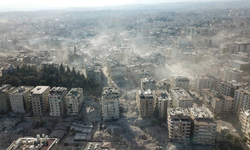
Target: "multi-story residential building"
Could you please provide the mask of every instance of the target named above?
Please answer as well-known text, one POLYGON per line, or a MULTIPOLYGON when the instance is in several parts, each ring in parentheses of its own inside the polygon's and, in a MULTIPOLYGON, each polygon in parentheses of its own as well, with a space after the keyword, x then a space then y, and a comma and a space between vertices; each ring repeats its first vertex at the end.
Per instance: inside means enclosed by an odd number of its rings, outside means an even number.
POLYGON ((187 91, 189 91, 189 86, 190 80, 186 77, 176 76, 178 77, 172 77, 170 80, 171 84, 171 88, 176 87, 180 87, 186 90, 187 91))
POLYGON ((19 86, 19 87, 9 93, 9 95, 11 106, 12 111, 16 113, 26 113, 31 107, 30 91, 35 87, 29 86, 19 86))
POLYGON ((68 91, 67 88, 63 87, 53 87, 50 91, 49 99, 50 109, 50 116, 61 116, 65 114, 65 97, 68 91))
POLYGON ((192 107, 193 105, 193 100, 194 100, 184 89, 179 87, 174 87, 176 88, 172 88, 170 91, 170 95, 173 101, 173 107, 181 107, 185 108, 192 107))
POLYGON ((219 84, 220 80, 220 78, 218 78, 215 76, 211 74, 206 74, 199 77, 196 77, 195 80, 195 90, 198 91, 199 94, 202 94, 202 89, 217 89, 217 85, 219 84))
POLYGON ((187 108, 170 108, 168 111, 167 121, 168 131, 169 140, 175 142, 181 143, 184 144, 188 144, 190 139, 191 133, 191 120, 189 112, 187 108))
POLYGON ((102 82, 102 73, 101 66, 89 66, 91 67, 87 67, 84 71, 84 74, 86 78, 88 78, 93 79, 96 83, 101 84, 102 82))
POLYGON ((242 111, 242 109, 245 110, 250 109, 250 92, 249 90, 240 88, 241 89, 239 89, 235 91, 234 102, 234 111, 235 113, 239 113, 241 109, 242 111))
POLYGON ((191 136, 193 140, 193 144, 202 145, 213 145, 215 144, 216 134, 217 124, 214 120, 214 116, 213 116, 211 111, 207 108, 199 107, 197 108, 189 108, 190 118, 191 116, 192 122, 192 131, 191 136))
POLYGON ((172 100, 169 94, 166 90, 154 90, 153 93, 154 100, 155 100, 154 104, 155 106, 153 107, 158 108, 159 112, 159 117, 162 118, 166 119, 167 117, 167 109, 172 108, 172 100))
POLYGON ((80 111, 84 100, 83 97, 83 89, 81 88, 72 88, 67 94, 65 97, 66 107, 67 116, 68 115, 78 115, 80 111))
POLYGON ((235 93, 235 90, 239 89, 242 85, 241 83, 237 83, 236 81, 223 81, 219 83, 218 88, 218 92, 221 94, 228 96, 234 97, 235 93))
POLYGON ((119 119, 119 92, 117 88, 111 87, 104 87, 102 93, 102 116, 104 121, 109 120, 119 119))
POLYGON ((141 78, 141 87, 140 88, 145 90, 149 89, 153 90, 156 89, 156 81, 151 77, 144 77, 146 78, 141 78))
POLYGON ((250 112, 249 108, 248 110, 243 110, 243 109, 240 111, 239 118, 240 123, 241 131, 246 138, 247 138, 247 142, 246 143, 248 147, 249 150, 250 146, 250 112))
POLYGON ((210 110, 213 114, 218 114, 225 113, 223 114, 229 113, 233 111, 233 107, 234 99, 235 98, 221 94, 217 91, 216 90, 204 89, 203 90, 202 94, 204 99, 205 104, 210 110))
POLYGON ((48 86, 37 86, 32 90, 31 91, 31 98, 33 114, 36 115, 40 115, 38 116, 44 115, 48 112, 49 108, 49 99, 48 101, 49 97, 50 87, 48 86))
POLYGON ((37 136, 36 138, 30 137, 26 137, 18 138, 17 140, 13 141, 11 145, 6 149, 9 150, 58 150, 59 147, 58 146, 59 139, 55 138, 50 138, 46 135, 45 137, 44 133, 42 136, 38 135, 37 136))
POLYGON ((13 87, 9 84, 5 84, 1 86, 0 89, 0 105, 1 103, 0 108, 0 112, 6 112, 10 110, 11 108, 9 96, 9 93, 15 89, 14 87, 13 87))
POLYGON ((238 70, 234 68, 226 68, 228 69, 223 69, 221 72, 221 76, 223 80, 228 81, 235 80, 237 82, 242 82, 243 72, 242 70, 238 70))
POLYGON ((153 116, 154 108, 154 99, 153 94, 151 90, 152 89, 146 89, 148 90, 139 89, 141 90, 137 91, 136 95, 136 99, 137 105, 139 111, 140 117, 149 117, 153 116))
POLYGON ((125 77, 125 73, 126 67, 125 65, 121 64, 117 61, 113 60, 109 60, 108 62, 107 71, 108 69, 108 74, 112 80, 114 80, 121 79, 125 77))

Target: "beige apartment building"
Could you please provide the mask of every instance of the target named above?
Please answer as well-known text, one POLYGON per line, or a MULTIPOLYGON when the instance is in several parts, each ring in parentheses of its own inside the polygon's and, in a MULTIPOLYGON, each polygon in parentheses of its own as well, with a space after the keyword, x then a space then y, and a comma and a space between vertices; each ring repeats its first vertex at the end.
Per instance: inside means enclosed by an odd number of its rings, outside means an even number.
POLYGON ((63 87, 53 87, 50 91, 49 99, 50 109, 50 116, 61 116, 65 114, 65 97, 68 91, 67 88, 63 87))
POLYGON ((249 150, 250 148, 250 112, 249 108, 248 110, 243 110, 243 108, 240 112, 239 116, 241 131, 246 138, 247 138, 247 142, 246 143, 249 150))
POLYGON ((193 139, 193 144, 198 145, 215 145, 216 134, 217 124, 214 120, 214 116, 213 116, 211 111, 207 108, 201 107, 197 107, 199 108, 189 108, 190 118, 191 116, 193 129, 191 135, 193 139))
POLYGON ((233 112, 234 97, 233 99, 231 96, 227 96, 222 94, 219 94, 219 92, 215 90, 205 89, 201 90, 203 91, 202 93, 206 107, 208 107, 213 114, 225 114, 233 112))
POLYGON ((242 84, 237 82, 233 80, 231 81, 224 81, 220 82, 220 84, 218 86, 218 92, 221 94, 228 96, 234 97, 235 93, 235 90, 239 89, 242 85, 242 84))
POLYGON ((49 97, 50 87, 48 86, 37 86, 32 90, 31 91, 31 98, 33 114, 39 116, 44 115, 48 112, 49 108, 49 99, 48 101, 49 97))
POLYGON ((83 89, 81 88, 72 88, 67 94, 65 97, 66 105, 66 109, 67 115, 78 115, 80 111, 84 100, 83 95, 83 89))
POLYGON ((141 90, 137 91, 136 95, 136 99, 137 105, 139 111, 140 117, 149 117, 153 116, 154 108, 154 99, 152 91, 150 89, 146 90, 140 89, 141 90))
POLYGON ((172 108, 172 99, 169 94, 166 90, 154 90, 153 92, 154 102, 155 108, 158 108, 159 112, 159 117, 162 118, 166 119, 167 117, 167 109, 172 108))
POLYGON ((11 106, 12 111, 16 113, 26 113, 31 107, 30 91, 35 87, 29 86, 19 86, 19 87, 9 93, 9 95, 11 106))
POLYGON ((171 88, 177 87, 181 87, 182 88, 186 90, 184 91, 189 91, 189 87, 190 81, 187 77, 181 76, 175 76, 177 77, 172 77, 170 80, 171 84, 171 88))
POLYGON ((0 89, 0 105, 1 103, 0 108, 0 112, 6 112, 10 110, 11 108, 9 96, 9 93, 15 89, 15 87, 13 87, 9 84, 5 84, 1 86, 0 89))
POLYGON ((168 131, 169 140, 172 142, 176 142, 184 144, 188 144, 190 139, 191 133, 191 120, 189 112, 187 108, 170 108, 168 111, 167 121, 168 131))
POLYGON ((186 108, 193 107, 193 102, 194 100, 183 88, 177 87, 173 88, 170 91, 170 95, 173 101, 173 107, 179 107, 186 108))
POLYGON ((207 74, 203 75, 198 77, 198 75, 195 79, 194 87, 196 91, 200 94, 202 94, 202 89, 217 89, 217 85, 218 85, 221 79, 214 76, 215 75, 210 74, 207 74))
POLYGON ((119 92, 117 88, 111 87, 104 87, 102 93, 102 116, 104 121, 109 120, 119 119, 119 92))

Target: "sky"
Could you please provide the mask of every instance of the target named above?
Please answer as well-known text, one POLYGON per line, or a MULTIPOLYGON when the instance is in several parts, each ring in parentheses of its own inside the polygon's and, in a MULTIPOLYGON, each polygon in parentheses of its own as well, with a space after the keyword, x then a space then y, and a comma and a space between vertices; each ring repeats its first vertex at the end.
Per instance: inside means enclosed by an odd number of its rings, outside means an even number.
POLYGON ((159 3, 172 2, 176 2, 199 1, 219 1, 217 0, 2 0, 0 4, 0 6, 7 6, 20 4, 21 5, 34 5, 46 7, 89 7, 94 7, 113 6, 118 5, 137 4, 152 4, 159 3))

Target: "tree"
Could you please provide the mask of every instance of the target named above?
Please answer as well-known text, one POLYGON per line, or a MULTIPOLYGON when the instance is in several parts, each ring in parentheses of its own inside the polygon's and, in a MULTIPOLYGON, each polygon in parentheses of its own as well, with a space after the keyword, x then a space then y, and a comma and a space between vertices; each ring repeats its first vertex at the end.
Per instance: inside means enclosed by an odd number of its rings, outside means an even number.
POLYGON ((159 109, 156 107, 154 111, 153 116, 156 120, 157 119, 159 118, 159 109))

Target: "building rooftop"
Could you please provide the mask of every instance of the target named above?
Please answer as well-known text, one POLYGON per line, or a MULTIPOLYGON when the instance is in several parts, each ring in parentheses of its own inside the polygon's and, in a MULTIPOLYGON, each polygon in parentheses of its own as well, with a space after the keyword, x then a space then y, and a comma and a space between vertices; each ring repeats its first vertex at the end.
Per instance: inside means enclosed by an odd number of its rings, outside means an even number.
POLYGON ((32 91, 31 89, 31 93, 34 94, 41 94, 45 91, 51 87, 48 86, 36 86, 32 91))
POLYGON ((10 145, 7 149, 8 150, 15 150, 32 149, 47 150, 51 150, 53 146, 57 144, 58 143, 58 139, 56 138, 49 138, 43 134, 41 138, 38 134, 36 138, 31 137, 27 137, 19 138, 10 145))
POLYGON ((13 87, 9 84, 3 84, 0 88, 0 92, 3 93, 10 91, 11 91, 15 88, 13 87))
POLYGON ((168 111, 169 115, 172 116, 190 116, 189 112, 187 108, 170 108, 168 111))
POLYGON ((35 87, 31 86, 19 86, 19 87, 12 91, 11 94, 18 95, 22 95, 26 93, 35 87))
POLYGON ((73 88, 67 93, 66 97, 69 98, 80 97, 82 95, 83 91, 83 89, 81 88, 73 88))
POLYGON ((66 92, 67 92, 67 88, 63 87, 53 87, 50 91, 50 95, 61 95, 66 92))
POLYGON ((192 117, 193 116, 196 120, 198 119, 205 118, 209 119, 213 119, 214 117, 209 109, 204 107, 198 107, 196 108, 189 108, 189 111, 192 117))
POLYGON ((177 96, 179 100, 193 100, 193 99, 183 88, 177 87, 176 88, 172 88, 171 91, 173 94, 174 95, 176 95, 177 96))

